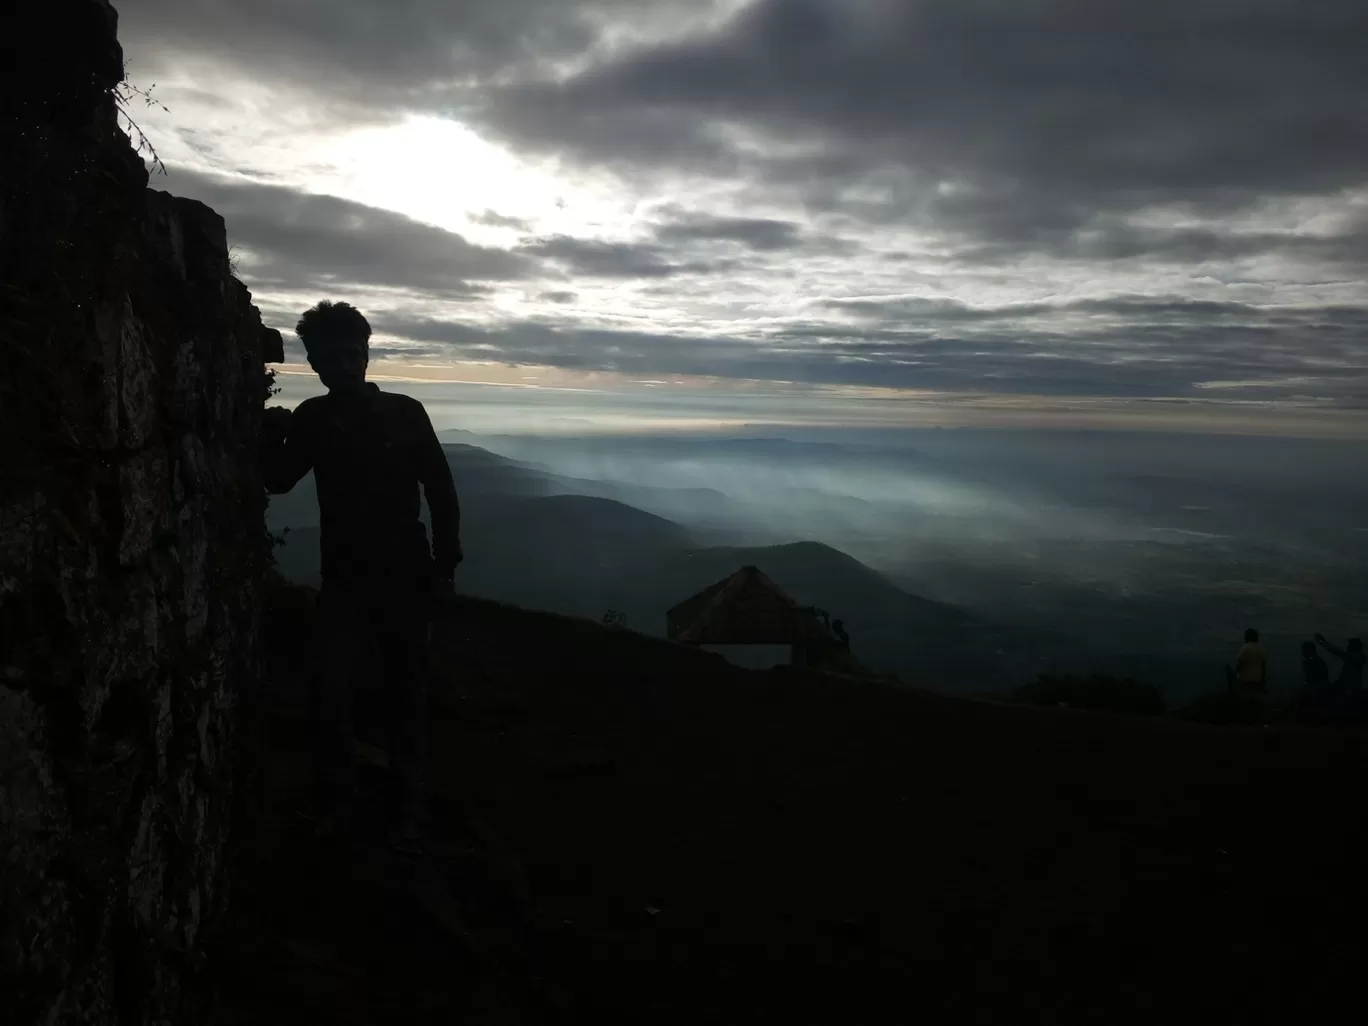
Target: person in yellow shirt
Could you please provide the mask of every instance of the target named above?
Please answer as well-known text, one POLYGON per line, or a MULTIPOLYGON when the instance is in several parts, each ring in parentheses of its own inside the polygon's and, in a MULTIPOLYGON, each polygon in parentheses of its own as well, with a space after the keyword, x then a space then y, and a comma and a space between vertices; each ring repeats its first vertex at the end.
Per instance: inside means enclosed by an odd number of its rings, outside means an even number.
POLYGON ((1259 639, 1259 632, 1251 627, 1245 631, 1244 642, 1236 656, 1234 668, 1227 667, 1227 680, 1232 689, 1247 695, 1264 695, 1267 689, 1267 658, 1266 651, 1259 639))

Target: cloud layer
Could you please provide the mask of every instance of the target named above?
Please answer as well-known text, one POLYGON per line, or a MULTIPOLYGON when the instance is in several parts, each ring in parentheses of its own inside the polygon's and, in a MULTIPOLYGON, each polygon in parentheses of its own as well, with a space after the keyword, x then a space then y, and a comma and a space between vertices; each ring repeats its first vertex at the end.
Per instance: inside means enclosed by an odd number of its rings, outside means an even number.
POLYGON ((121 5, 124 41, 134 66, 170 85, 173 113, 153 123, 174 150, 168 188, 204 199, 225 215, 252 288, 282 312, 323 290, 363 296, 396 344, 418 343, 440 356, 661 377, 680 374, 1020 396, 1141 397, 1368 409, 1368 137, 1361 120, 1368 103, 1368 6, 1354 0, 1163 3, 1077 0, 737 0, 712 4, 602 0, 226 3, 131 0, 121 5), (381 133, 413 116, 459 121, 537 187, 500 192, 462 161, 409 155, 366 190, 328 142, 364 127, 381 133))

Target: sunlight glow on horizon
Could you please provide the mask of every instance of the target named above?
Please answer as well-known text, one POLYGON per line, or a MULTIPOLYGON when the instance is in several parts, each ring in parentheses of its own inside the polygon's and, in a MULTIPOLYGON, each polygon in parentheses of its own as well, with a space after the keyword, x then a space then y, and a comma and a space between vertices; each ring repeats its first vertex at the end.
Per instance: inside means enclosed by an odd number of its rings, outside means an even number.
MULTIPOLYGON (((499 378, 500 365, 477 364, 468 377, 419 377, 378 360, 367 377, 388 389, 423 400, 438 430, 456 428, 490 434, 563 434, 703 432, 820 427, 828 429, 909 428, 1134 431, 1200 434, 1352 439, 1368 436, 1368 416, 1362 411, 1276 408, 1255 403, 1178 400, 1155 402, 1093 397, 932 393, 862 387, 814 386, 755 381, 712 379, 645 385, 625 375, 546 368, 507 367, 509 378, 499 378), (544 372, 542 380, 524 380, 529 370, 544 372)), ((272 402, 292 406, 324 390, 307 365, 275 364, 282 393, 272 402)))

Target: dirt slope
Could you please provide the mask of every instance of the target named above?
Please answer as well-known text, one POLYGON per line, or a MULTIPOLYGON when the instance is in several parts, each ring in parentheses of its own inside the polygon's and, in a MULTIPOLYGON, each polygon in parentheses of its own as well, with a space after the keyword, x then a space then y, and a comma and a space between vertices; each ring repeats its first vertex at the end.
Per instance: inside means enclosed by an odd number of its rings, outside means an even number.
MULTIPOLYGON (((1359 787, 1368 776, 1368 748, 1359 734, 1219 729, 950 699, 847 679, 740 671, 708 655, 570 620, 465 600, 438 627, 433 752, 438 815, 434 854, 420 870, 376 870, 379 856, 341 856, 337 905, 294 828, 276 830, 274 861, 307 881, 258 914, 261 933, 289 940, 321 936, 253 979, 312 1002, 314 1021, 711 1022, 992 1022, 1321 1021, 1356 984, 1363 954, 1365 824, 1359 787), (469 943, 450 924, 460 915, 469 943)), ((288 781, 304 780, 299 716, 284 687, 276 696, 273 799, 282 824, 288 781)))

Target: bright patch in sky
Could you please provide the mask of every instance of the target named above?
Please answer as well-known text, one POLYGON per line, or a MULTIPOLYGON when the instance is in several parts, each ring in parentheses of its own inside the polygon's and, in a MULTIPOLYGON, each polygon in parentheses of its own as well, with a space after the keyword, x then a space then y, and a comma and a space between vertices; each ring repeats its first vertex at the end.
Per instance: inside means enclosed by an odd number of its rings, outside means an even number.
POLYGON ((566 172, 551 161, 527 161, 488 141, 457 120, 431 115, 399 115, 389 122, 340 127, 308 112, 294 95, 270 87, 216 79, 216 68, 206 67, 194 79, 184 73, 156 85, 155 94, 170 110, 154 107, 139 112, 139 123, 155 142, 159 155, 173 171, 165 183, 152 183, 175 191, 174 173, 177 166, 218 173, 229 171, 310 193, 333 196, 401 214, 465 236, 477 244, 510 247, 526 234, 563 234, 577 236, 618 236, 630 233, 636 202, 604 181, 566 172), (479 219, 490 213, 526 223, 526 231, 513 224, 492 224, 479 219))
POLYGON ((393 125, 359 128, 320 145, 314 163, 328 170, 306 183, 307 188, 396 212, 462 234, 480 244, 509 244, 521 234, 515 227, 482 224, 477 217, 488 212, 525 221, 539 233, 595 234, 606 224, 626 220, 626 216, 610 198, 584 182, 568 182, 557 177, 552 168, 531 164, 488 142, 459 122, 437 117, 413 115, 393 125))

